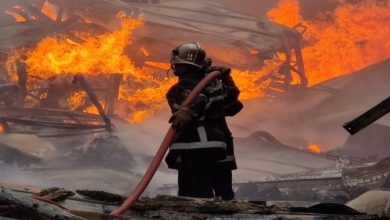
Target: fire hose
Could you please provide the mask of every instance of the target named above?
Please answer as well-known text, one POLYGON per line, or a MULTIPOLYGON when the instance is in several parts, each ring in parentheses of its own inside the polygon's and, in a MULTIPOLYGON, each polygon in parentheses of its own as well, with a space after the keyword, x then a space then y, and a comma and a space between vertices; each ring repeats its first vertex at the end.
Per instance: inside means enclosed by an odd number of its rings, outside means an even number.
MULTIPOLYGON (((167 132, 154 158, 146 172, 134 190, 121 205, 116 209, 111 212, 112 215, 121 215, 127 211, 138 199, 144 191, 150 182, 158 168, 162 160, 170 145, 171 145, 176 133, 176 129, 171 126, 167 132)), ((222 73, 218 71, 214 71, 210 73, 198 83, 182 104, 182 107, 189 105, 210 82, 220 76, 222 73)))

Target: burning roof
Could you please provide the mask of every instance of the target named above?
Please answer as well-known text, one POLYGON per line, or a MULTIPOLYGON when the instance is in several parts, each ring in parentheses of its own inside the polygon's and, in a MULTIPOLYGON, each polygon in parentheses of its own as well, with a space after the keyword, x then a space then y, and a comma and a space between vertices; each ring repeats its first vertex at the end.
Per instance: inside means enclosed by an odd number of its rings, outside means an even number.
MULTIPOLYGON (((242 91, 240 97, 242 101, 254 99, 265 96, 273 98, 286 91, 293 93, 295 88, 304 88, 348 73, 389 56, 388 43, 389 28, 383 25, 389 18, 388 4, 373 0, 337 2, 332 9, 322 16, 312 17, 304 16, 298 1, 280 1, 278 6, 268 13, 268 17, 274 21, 296 28, 296 30, 263 19, 255 18, 232 11, 217 3, 204 1, 178 1, 143 3, 136 1, 94 1, 34 0, 24 1, 8 0, 0 3, 6 9, 1 15, 1 28, 6 34, 0 36, 3 65, 6 61, 11 81, 21 80, 16 75, 18 64, 25 64, 25 68, 28 73, 27 94, 34 97, 59 100, 57 106, 65 109, 96 113, 96 108, 86 101, 86 93, 79 90, 71 90, 68 82, 72 75, 79 73, 100 78, 94 81, 95 87, 100 88, 105 84, 108 75, 120 73, 124 75, 118 92, 119 98, 114 112, 131 122, 140 122, 152 113, 165 108, 165 90, 177 80, 165 75, 169 66, 167 62, 169 51, 179 42, 196 39, 203 43, 216 64, 233 66, 232 75, 242 91), (302 51, 307 71, 305 75, 300 47, 302 38, 298 31, 304 32, 303 39, 305 46, 302 51), (66 97, 60 98, 41 88, 54 88, 66 97)), ((303 97, 301 91, 292 97, 303 97)), ((30 106, 35 107, 40 106, 34 102, 30 106)))
MULTIPOLYGON (((165 72, 171 66, 167 63, 169 51, 179 42, 197 40, 204 44, 215 63, 234 67, 233 75, 242 90, 241 99, 246 100, 263 96, 262 90, 274 82, 273 87, 280 87, 272 91, 283 92, 292 82, 292 76, 287 64, 295 61, 293 70, 300 80, 302 87, 306 86, 307 81, 304 75, 303 62, 300 53, 300 34, 294 30, 263 19, 257 19, 231 11, 219 4, 206 2, 179 1, 151 3, 128 3, 124 1, 37 1, 31 0, 20 3, 16 1, 1 2, 7 9, 2 16, 7 16, 2 26, 10 34, 0 37, 0 48, 9 54, 6 63, 10 78, 15 81, 18 63, 25 63, 29 79, 27 91, 43 85, 41 81, 36 83, 36 79, 52 80, 58 76, 81 73, 88 75, 114 74, 119 73, 125 75, 119 90, 119 100, 115 112, 131 122, 141 121, 149 114, 163 108, 165 101, 164 92, 177 80, 165 77, 165 72)), ((86 95, 76 91, 67 98, 70 109, 78 108, 86 95)), ((97 112, 90 106, 82 110, 86 112, 97 112)), ((33 94, 39 97, 48 95, 42 94, 33 94)))
MULTIPOLYGON (((123 11, 132 16, 142 15, 144 21, 153 25, 165 26, 167 28, 173 28, 176 32, 166 31, 156 35, 150 34, 150 29, 147 37, 164 42, 171 40, 168 46, 174 46, 178 43, 188 39, 188 34, 198 34, 190 37, 193 39, 214 39, 210 42, 221 44, 229 47, 233 44, 238 44, 245 47, 249 50, 258 50, 265 55, 268 52, 273 53, 276 51, 284 52, 287 46, 285 40, 290 41, 299 40, 299 34, 293 30, 269 21, 265 19, 256 18, 234 12, 217 3, 204 1, 176 1, 162 2, 153 4, 137 3, 128 3, 119 0, 115 1, 93 1, 89 0, 81 1, 66 1, 62 0, 42 1, 30 0, 21 2, 8 0, 3 2, 4 8, 9 8, 5 12, 7 15, 12 15, 17 22, 22 23, 34 21, 39 22, 39 18, 46 21, 55 21, 63 23, 76 15, 88 23, 93 23, 112 30, 112 28, 119 24, 115 21, 115 16, 119 11, 123 11), (41 17, 36 17, 38 13, 41 17), (181 34, 177 35, 178 30, 181 34), (295 36, 295 39, 290 37, 295 36)), ((5 23, 9 23, 10 18, 4 19, 5 23)), ((13 37, 19 33, 13 33, 13 37)), ((24 43, 19 41, 19 45, 24 43)), ((9 48, 9 45, 3 47, 9 48)))

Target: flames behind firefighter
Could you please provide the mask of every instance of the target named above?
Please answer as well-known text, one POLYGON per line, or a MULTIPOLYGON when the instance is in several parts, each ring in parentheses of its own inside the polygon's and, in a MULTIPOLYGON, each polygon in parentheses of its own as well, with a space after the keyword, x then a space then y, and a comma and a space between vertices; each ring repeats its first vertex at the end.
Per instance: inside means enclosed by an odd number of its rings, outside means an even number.
POLYGON ((168 102, 173 114, 169 121, 177 132, 166 159, 169 168, 178 169, 179 196, 209 198, 215 196, 227 200, 234 199, 234 193, 232 189, 232 170, 236 169, 233 145, 233 139, 226 122, 225 117, 237 114, 244 107, 238 99, 239 91, 230 75, 230 68, 211 66, 211 60, 206 56, 206 52, 198 42, 188 42, 180 45, 171 51, 171 64, 175 75, 179 78, 178 82, 170 88, 166 95, 168 102), (191 91, 206 75, 213 71, 219 71, 224 74, 220 78, 211 82, 195 100, 185 108, 180 106, 191 91))

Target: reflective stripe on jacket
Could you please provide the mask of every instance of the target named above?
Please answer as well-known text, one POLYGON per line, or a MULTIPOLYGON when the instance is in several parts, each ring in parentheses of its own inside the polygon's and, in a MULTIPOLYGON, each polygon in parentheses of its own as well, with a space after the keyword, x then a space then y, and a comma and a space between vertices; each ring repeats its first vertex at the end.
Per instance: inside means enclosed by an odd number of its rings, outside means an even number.
MULTIPOLYGON (((195 155, 198 158, 208 158, 216 161, 219 167, 229 169, 236 169, 236 165, 234 156, 233 143, 231 139, 231 134, 227 126, 225 118, 226 115, 231 116, 240 111, 242 107, 231 110, 231 103, 235 102, 239 102, 237 98, 239 91, 232 81, 223 82, 217 79, 210 83, 194 101, 188 106, 192 112, 194 112, 196 116, 188 126, 177 132, 176 136, 165 160, 169 168, 179 169, 183 157, 195 155), (230 113, 226 114, 227 109, 234 114, 230 113)), ((187 81, 181 81, 170 88, 166 96, 172 112, 177 111, 182 103, 196 85, 198 83, 187 79, 187 81)))

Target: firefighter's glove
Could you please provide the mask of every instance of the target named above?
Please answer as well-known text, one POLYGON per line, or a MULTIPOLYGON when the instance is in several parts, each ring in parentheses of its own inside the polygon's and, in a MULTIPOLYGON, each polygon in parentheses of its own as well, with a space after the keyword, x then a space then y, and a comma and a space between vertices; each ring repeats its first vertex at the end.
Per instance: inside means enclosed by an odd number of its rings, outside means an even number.
POLYGON ((182 129, 188 125, 191 121, 194 116, 194 114, 187 108, 180 108, 180 109, 173 113, 172 117, 169 119, 169 123, 172 123, 172 127, 173 127, 178 130, 182 129))

